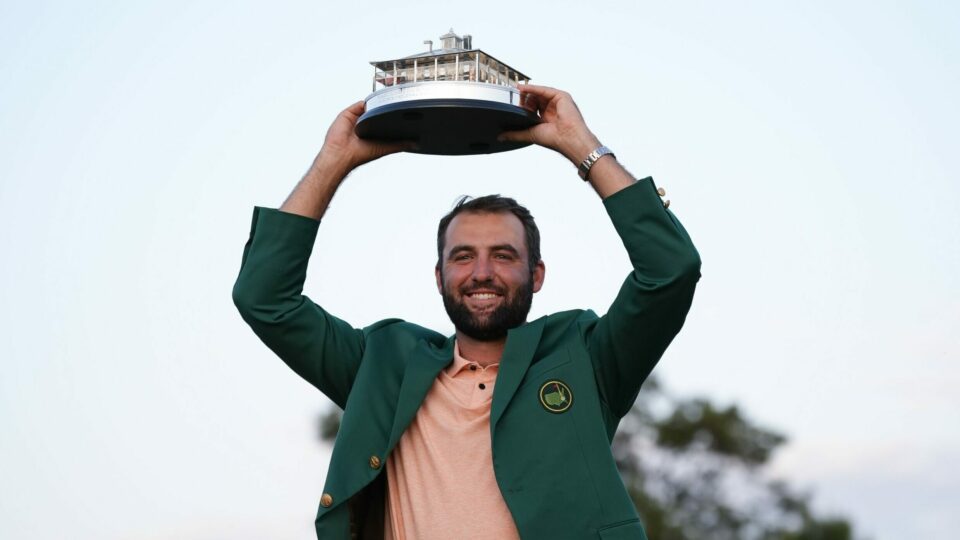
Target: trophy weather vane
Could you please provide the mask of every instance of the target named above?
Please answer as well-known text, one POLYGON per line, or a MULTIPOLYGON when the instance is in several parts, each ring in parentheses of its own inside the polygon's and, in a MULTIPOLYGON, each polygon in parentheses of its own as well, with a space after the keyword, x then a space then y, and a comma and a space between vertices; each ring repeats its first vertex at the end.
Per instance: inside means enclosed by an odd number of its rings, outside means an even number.
POLYGON ((362 138, 418 141, 417 153, 447 155, 483 154, 506 151, 524 147, 527 143, 497 141, 497 136, 504 131, 527 128, 541 121, 536 113, 521 107, 519 86, 530 81, 529 77, 473 45, 471 35, 458 36, 452 29, 440 37, 440 48, 434 50, 432 40, 423 41, 428 51, 396 59, 370 62, 374 69, 372 93, 366 98, 366 110, 356 124, 356 134, 362 138))

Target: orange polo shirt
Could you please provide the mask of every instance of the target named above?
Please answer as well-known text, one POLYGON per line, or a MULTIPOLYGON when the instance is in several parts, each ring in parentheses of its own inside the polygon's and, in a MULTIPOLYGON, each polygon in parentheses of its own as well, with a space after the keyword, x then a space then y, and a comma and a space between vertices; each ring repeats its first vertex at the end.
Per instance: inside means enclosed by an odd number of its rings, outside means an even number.
POLYGON ((438 375, 416 415, 387 459, 387 490, 385 539, 390 540, 419 540, 463 538, 500 540, 520 538, 517 529, 496 482, 493 468, 490 429, 490 414, 493 394, 499 363, 484 368, 461 357, 455 343, 453 362, 438 375))

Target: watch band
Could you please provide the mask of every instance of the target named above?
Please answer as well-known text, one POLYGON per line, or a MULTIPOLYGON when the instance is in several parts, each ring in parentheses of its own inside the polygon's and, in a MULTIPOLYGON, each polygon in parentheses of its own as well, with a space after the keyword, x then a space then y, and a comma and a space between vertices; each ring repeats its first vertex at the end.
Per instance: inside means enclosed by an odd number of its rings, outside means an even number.
POLYGON ((600 146, 589 154, 580 164, 578 167, 578 174, 584 181, 588 180, 589 171, 599 158, 608 154, 615 158, 615 154, 610 149, 605 146, 600 146))

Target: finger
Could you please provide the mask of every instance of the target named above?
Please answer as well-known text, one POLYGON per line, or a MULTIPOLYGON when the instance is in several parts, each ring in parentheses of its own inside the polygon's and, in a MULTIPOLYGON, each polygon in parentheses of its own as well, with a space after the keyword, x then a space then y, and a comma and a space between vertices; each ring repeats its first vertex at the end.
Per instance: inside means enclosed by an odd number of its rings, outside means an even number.
POLYGON ((340 115, 341 117, 348 118, 351 122, 355 123, 358 118, 364 113, 365 109, 365 101, 359 101, 352 104, 341 112, 340 115))
POLYGON ((532 112, 539 112, 541 107, 541 100, 534 94, 528 93, 526 94, 521 94, 519 102, 521 107, 532 112))
POLYGON ((506 141, 513 142, 533 142, 533 136, 530 129, 523 130, 505 131, 498 135, 497 140, 502 142, 506 141))
POLYGON ((365 109, 365 101, 361 100, 352 104, 343 111, 356 115, 360 115, 364 113, 365 109))
POLYGON ((420 146, 419 142, 413 141, 403 141, 397 144, 401 148, 397 151, 402 151, 407 152, 412 151, 416 151, 420 150, 420 146))
POLYGON ((535 85, 527 83, 517 86, 522 95, 527 94, 535 95, 543 101, 548 101, 559 95, 561 91, 551 87, 535 85))
POLYGON ((382 156, 400 152, 414 151, 419 149, 419 144, 414 141, 399 141, 395 142, 388 142, 380 143, 378 149, 382 156))

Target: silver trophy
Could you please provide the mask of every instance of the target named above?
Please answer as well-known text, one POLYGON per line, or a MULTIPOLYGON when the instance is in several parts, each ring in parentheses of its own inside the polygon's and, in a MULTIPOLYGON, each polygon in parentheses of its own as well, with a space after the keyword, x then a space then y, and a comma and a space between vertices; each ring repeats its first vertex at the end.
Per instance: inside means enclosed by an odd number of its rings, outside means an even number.
POLYGON ((362 138, 392 140, 411 140, 419 143, 416 152, 425 154, 458 155, 496 153, 524 147, 530 143, 498 142, 496 137, 504 131, 527 128, 539 122, 537 114, 520 106, 519 86, 529 82, 529 77, 472 45, 472 35, 458 36, 452 29, 440 38, 441 48, 434 50, 432 41, 424 41, 428 51, 396 59, 370 62, 374 67, 372 92, 366 99, 366 110, 356 124, 356 134, 362 138))

